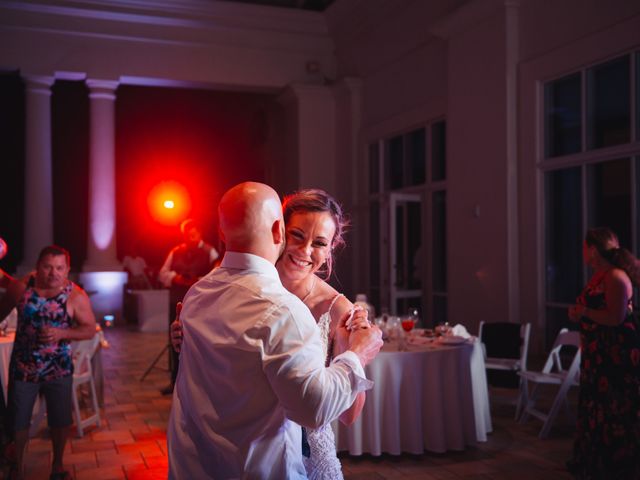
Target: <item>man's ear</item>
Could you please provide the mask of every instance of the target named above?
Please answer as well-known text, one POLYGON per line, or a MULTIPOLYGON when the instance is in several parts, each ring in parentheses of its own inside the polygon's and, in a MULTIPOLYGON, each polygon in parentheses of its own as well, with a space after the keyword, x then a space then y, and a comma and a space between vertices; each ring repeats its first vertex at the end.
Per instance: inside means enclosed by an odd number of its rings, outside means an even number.
POLYGON ((283 221, 285 221, 281 218, 273 222, 271 229, 274 244, 282 244, 284 241, 284 234, 283 221))

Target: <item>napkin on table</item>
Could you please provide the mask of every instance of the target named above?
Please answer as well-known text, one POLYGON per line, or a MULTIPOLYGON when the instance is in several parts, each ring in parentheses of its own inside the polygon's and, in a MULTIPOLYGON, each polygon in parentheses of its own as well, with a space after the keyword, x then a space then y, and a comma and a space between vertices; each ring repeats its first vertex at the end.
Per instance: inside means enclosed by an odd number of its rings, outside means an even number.
POLYGON ((456 324, 451 330, 451 335, 456 336, 463 337, 461 338, 467 339, 471 338, 471 336, 463 325, 459 324, 456 324))

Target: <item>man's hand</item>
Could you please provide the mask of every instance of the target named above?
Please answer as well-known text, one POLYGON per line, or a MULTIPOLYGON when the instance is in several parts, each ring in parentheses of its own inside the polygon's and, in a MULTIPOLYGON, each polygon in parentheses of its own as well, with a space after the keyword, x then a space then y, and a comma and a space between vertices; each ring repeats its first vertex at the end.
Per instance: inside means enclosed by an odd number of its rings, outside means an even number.
POLYGON ((171 341, 173 349, 178 353, 180 353, 182 341, 182 328, 180 320, 180 315, 182 307, 182 302, 178 302, 176 306, 176 316, 175 320, 171 323, 171 341))
POLYGON ((359 329, 352 332, 351 333, 348 338, 349 346, 348 350, 354 351, 358 356, 363 367, 371 362, 379 352, 383 345, 382 334, 381 330, 376 326, 371 326, 371 328, 365 329, 359 329))
POLYGON ((65 338, 65 329, 58 328, 49 326, 45 326, 40 329, 39 337, 39 341, 44 344, 53 344, 57 343, 65 338))
POLYGON ((362 365, 365 366, 373 360, 379 351, 383 344, 382 337, 382 333, 378 327, 371 325, 367 318, 365 311, 356 307, 352 311, 347 313, 340 321, 336 330, 335 339, 339 351, 351 350, 358 356, 362 365))

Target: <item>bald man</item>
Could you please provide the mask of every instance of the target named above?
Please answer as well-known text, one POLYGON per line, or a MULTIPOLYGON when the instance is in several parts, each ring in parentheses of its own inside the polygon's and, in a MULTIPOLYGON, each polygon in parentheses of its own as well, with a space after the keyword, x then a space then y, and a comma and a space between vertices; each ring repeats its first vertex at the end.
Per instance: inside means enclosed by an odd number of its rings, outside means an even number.
POLYGON ((259 183, 245 182, 227 191, 219 204, 220 233, 228 248, 221 264, 193 286, 187 295, 180 315, 183 325, 181 360, 167 433, 170 479, 218 479, 235 478, 268 479, 307 478, 302 461, 300 425, 317 428, 334 420, 353 403, 358 393, 372 385, 365 377, 363 368, 378 352, 382 344, 380 331, 376 328, 357 330, 349 334, 344 327, 339 328, 337 341, 346 342, 350 349, 338 356, 326 367, 318 328, 310 312, 301 301, 282 286, 275 265, 284 248, 285 233, 280 200, 273 188, 259 183))

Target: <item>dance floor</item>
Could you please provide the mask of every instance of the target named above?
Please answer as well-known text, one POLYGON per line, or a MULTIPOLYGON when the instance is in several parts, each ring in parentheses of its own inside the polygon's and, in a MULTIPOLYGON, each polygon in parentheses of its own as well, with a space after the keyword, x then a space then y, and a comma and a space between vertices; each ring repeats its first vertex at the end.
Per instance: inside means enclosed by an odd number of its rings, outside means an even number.
MULTIPOLYGON (((90 427, 83 438, 77 438, 75 430, 72 430, 65 456, 65 463, 77 480, 144 479, 167 479, 166 426, 172 398, 162 396, 159 390, 168 384, 168 372, 154 368, 142 383, 140 377, 165 344, 167 337, 164 333, 141 333, 126 327, 106 329, 106 337, 111 347, 102 351, 105 377, 103 420, 101 428, 90 427)), ((562 466, 571 449, 572 425, 560 419, 547 440, 538 440, 537 435, 541 425, 539 421, 532 419, 525 425, 518 425, 513 421, 514 408, 503 399, 494 401, 494 393, 513 396, 513 392, 506 391, 498 392, 492 391, 492 413, 494 430, 487 442, 461 452, 441 454, 409 455, 373 457, 369 456, 355 457, 340 454, 346 480, 367 479, 481 479, 486 480, 571 479, 562 466)), ((51 459, 48 432, 43 426, 31 441, 27 455, 27 478, 36 480, 48 478, 51 459)), ((167 361, 165 356, 158 365, 164 367, 167 361)))

